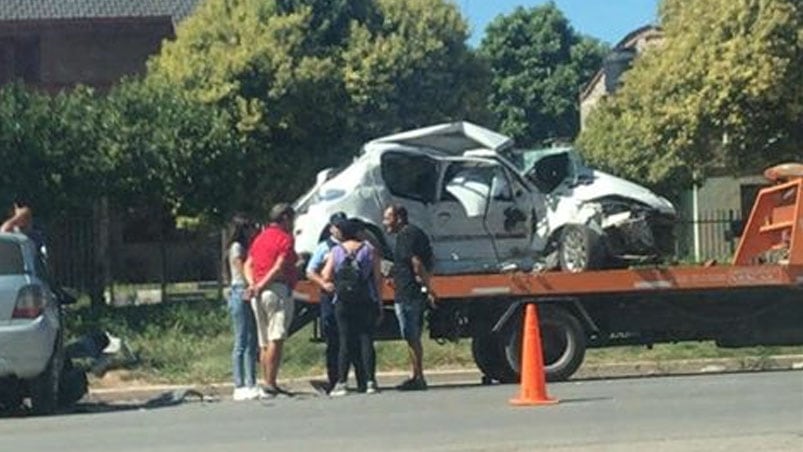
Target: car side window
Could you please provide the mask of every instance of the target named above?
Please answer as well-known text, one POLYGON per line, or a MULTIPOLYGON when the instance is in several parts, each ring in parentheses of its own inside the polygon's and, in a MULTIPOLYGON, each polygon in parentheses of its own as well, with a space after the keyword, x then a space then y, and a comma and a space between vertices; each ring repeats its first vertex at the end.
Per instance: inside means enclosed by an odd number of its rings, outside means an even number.
POLYGON ((513 197, 510 180, 505 172, 501 167, 497 167, 494 171, 491 186, 491 193, 492 199, 500 201, 512 201, 513 197))
POLYGON ((469 217, 484 215, 495 178, 496 167, 485 164, 479 164, 475 162, 460 162, 458 163, 451 163, 444 173, 440 199, 447 202, 460 202, 469 217))
POLYGON ((433 202, 436 194, 438 171, 436 162, 432 159, 425 156, 408 154, 396 152, 389 152, 382 155, 381 166, 382 177, 388 189, 393 195, 428 203, 433 202))
POLYGON ((12 241, 0 240, 0 275, 10 275, 21 274, 25 272, 24 262, 21 248, 19 244, 12 241))

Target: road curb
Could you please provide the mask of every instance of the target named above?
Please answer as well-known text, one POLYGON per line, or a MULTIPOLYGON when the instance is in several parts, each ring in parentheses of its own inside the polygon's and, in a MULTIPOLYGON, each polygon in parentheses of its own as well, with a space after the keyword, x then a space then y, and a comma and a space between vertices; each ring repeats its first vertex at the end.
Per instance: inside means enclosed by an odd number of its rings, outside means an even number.
MULTIPOLYGON (((579 382, 586 380, 638 377, 652 377, 665 376, 789 370, 803 370, 803 355, 778 355, 776 356, 753 356, 749 357, 654 361, 641 361, 610 363, 585 363, 569 381, 579 382)), ((231 393, 233 386, 230 382, 206 384, 182 384, 135 386, 125 386, 109 388, 91 388, 86 400, 97 402, 136 400, 143 400, 168 391, 193 388, 205 393, 226 397, 231 393)), ((456 384, 479 383, 482 377, 477 369, 454 369, 432 370, 426 373, 432 386, 456 384)), ((310 376, 282 380, 282 384, 295 390, 309 390, 309 381, 324 378, 321 374, 310 376)), ((379 372, 376 379, 382 384, 388 385, 392 382, 400 381, 408 374, 403 371, 379 372)))

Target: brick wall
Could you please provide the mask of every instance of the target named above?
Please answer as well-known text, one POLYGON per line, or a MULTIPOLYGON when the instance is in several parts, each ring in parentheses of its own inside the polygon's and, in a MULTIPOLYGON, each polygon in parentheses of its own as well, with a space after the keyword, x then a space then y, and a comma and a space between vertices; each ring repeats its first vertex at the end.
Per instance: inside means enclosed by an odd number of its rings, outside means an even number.
POLYGON ((174 34, 172 19, 168 17, 140 18, 9 22, 0 22, 0 40, 38 40, 38 80, 30 81, 32 85, 51 91, 73 86, 80 83, 104 89, 114 84, 123 76, 144 73, 148 57, 158 52, 163 39, 172 38, 174 34))

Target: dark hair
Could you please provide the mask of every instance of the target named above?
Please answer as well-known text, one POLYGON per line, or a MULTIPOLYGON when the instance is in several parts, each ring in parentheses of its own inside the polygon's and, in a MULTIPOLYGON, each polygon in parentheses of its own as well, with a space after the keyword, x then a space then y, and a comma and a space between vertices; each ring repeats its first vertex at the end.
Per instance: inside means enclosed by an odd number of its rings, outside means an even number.
POLYGON ((278 203, 271 208, 269 217, 269 221, 273 223, 277 223, 282 221, 289 217, 293 216, 295 212, 292 206, 286 203, 278 203))
POLYGON ((403 206, 399 204, 391 204, 388 208, 396 215, 402 224, 408 224, 408 214, 407 209, 403 206))
POLYGON ((359 240, 358 235, 362 231, 364 227, 363 223, 359 220, 355 219, 349 219, 342 222, 337 226, 340 231, 343 241, 354 240, 359 240))
POLYGON ((249 234, 252 228, 251 222, 243 216, 237 215, 231 219, 230 233, 227 240, 227 247, 231 247, 232 243, 239 243, 244 247, 248 247, 250 239, 249 234))

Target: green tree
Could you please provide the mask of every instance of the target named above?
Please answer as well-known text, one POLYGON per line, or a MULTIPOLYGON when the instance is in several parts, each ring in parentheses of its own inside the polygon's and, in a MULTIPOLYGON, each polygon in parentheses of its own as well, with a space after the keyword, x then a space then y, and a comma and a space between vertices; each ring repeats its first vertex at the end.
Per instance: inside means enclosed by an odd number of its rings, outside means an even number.
POLYGON ((579 130, 579 118, 578 99, 580 90, 599 68, 607 48, 595 39, 578 34, 569 24, 566 18, 552 1, 544 5, 531 8, 518 7, 512 14, 497 17, 488 27, 480 49, 489 62, 493 72, 492 89, 489 99, 490 109, 494 114, 499 130, 513 137, 521 144, 532 145, 554 138, 573 138, 579 130))
POLYGON ((102 101, 90 90, 82 88, 52 96, 31 91, 20 84, 10 84, 0 89, 0 198, 3 206, 9 206, 13 196, 26 196, 35 208, 37 219, 45 222, 62 214, 84 212, 92 208, 92 201, 98 198, 106 186, 106 178, 111 164, 99 151, 98 144, 102 137, 96 126, 103 115, 102 101))
POLYGON ((466 26, 454 4, 441 0, 376 0, 372 1, 314 0, 209 0, 178 28, 176 41, 164 44, 161 54, 150 63, 148 83, 174 87, 203 102, 226 110, 236 131, 237 145, 247 164, 234 182, 248 187, 249 195, 230 201, 239 209, 254 210, 269 202, 294 196, 309 185, 315 172, 323 167, 344 162, 354 154, 360 142, 377 134, 395 131, 403 127, 463 117, 473 111, 481 111, 482 86, 477 86, 482 67, 465 46, 466 26))
POLYGON ((152 205, 170 209, 174 214, 197 215, 218 223, 233 211, 228 205, 228 198, 237 187, 229 183, 245 164, 235 142, 231 121, 227 113, 193 99, 185 92, 172 89, 167 85, 147 84, 131 78, 120 83, 105 100, 107 113, 98 125, 103 131, 103 139, 100 144, 103 156, 111 165, 109 172, 110 185, 108 193, 121 206, 152 205))
POLYGON ((632 69, 625 74, 623 87, 612 97, 604 100, 589 117, 589 121, 578 142, 589 159, 602 166, 639 180, 679 187, 686 186, 693 177, 703 177, 713 169, 726 169, 736 172, 755 172, 784 159, 798 159, 803 145, 803 9, 799 0, 664 0, 661 6, 661 21, 666 38, 662 45, 638 58, 632 69))

